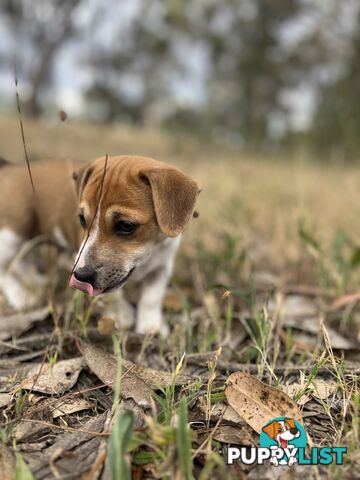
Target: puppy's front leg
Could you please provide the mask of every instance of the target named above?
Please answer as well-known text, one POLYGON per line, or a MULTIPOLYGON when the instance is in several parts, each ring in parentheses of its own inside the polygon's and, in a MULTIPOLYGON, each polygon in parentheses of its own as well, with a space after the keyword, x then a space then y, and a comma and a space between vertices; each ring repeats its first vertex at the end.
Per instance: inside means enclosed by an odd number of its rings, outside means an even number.
POLYGON ((165 336, 167 335, 168 331, 167 325, 164 325, 162 311, 162 303, 171 272, 172 271, 165 267, 161 267, 148 275, 143 281, 137 310, 136 333, 149 334, 161 333, 165 336))
MULTIPOLYGON (((36 298, 28 292, 16 277, 13 272, 9 272, 9 265, 23 243, 23 239, 16 233, 6 228, 0 229, 0 289, 9 305, 18 310, 33 306, 36 302, 36 298)), ((26 272, 25 268, 22 273, 26 272)))

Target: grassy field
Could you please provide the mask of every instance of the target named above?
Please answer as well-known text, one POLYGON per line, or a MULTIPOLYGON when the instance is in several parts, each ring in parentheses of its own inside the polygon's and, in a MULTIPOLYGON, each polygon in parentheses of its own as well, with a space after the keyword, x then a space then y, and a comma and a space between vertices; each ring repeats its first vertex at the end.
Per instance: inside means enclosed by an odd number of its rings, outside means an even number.
MULTIPOLYGON (((170 339, 144 338, 131 333, 120 333, 124 369, 145 380, 147 388, 158 390, 145 415, 137 391, 126 397, 127 374, 123 372, 119 386, 114 380, 121 367, 119 343, 112 335, 111 319, 102 318, 102 304, 88 301, 65 287, 66 271, 57 275, 52 295, 44 300, 42 306, 51 298, 51 311, 37 311, 35 321, 27 314, 28 327, 7 335, 8 316, 1 317, 1 395, 10 395, 1 410, 3 448, 10 459, 15 449, 18 468, 24 459, 36 478, 130 478, 130 470, 133 478, 273 478, 281 467, 251 467, 238 463, 231 467, 224 463, 226 445, 258 445, 258 428, 247 415, 237 416, 237 405, 230 404, 235 416, 229 415, 229 386, 224 387, 230 373, 239 372, 251 375, 249 382, 262 381, 286 393, 296 402, 312 446, 346 445, 348 450, 344 465, 296 467, 281 472, 294 478, 360 478, 359 428, 360 316, 359 308, 360 222, 359 167, 320 164, 300 153, 292 157, 268 158, 238 153, 182 135, 120 126, 83 125, 54 119, 36 123, 24 121, 27 148, 31 160, 63 158, 89 160, 105 154, 137 154, 150 156, 178 166, 198 181, 202 188, 197 207, 200 216, 189 224, 178 258, 173 282, 165 302, 165 310, 171 329, 170 339), (53 391, 36 389, 39 377, 30 369, 40 365, 49 369, 47 380, 51 385, 61 363, 79 356, 79 349, 86 362, 80 366, 71 365, 77 375, 70 387, 53 391), (137 370, 139 365, 168 373, 169 377, 147 371, 145 377, 137 370), (74 405, 71 410, 54 414, 55 402, 74 405), (73 404, 80 399, 85 403, 82 408, 73 404), (148 378, 154 373, 156 379, 149 383, 148 378), (115 353, 115 357, 107 357, 106 351, 115 353), (111 430, 109 449, 106 441, 111 430)), ((24 162, 24 155, 17 118, 1 116, 1 156, 13 162, 24 162)), ((262 409, 263 405, 249 387, 242 394, 262 409)))

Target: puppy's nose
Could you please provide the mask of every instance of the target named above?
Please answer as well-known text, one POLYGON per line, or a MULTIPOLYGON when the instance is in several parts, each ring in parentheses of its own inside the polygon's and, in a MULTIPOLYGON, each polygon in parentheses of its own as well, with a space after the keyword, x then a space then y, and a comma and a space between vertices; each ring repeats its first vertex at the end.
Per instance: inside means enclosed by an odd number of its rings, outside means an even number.
POLYGON ((75 275, 76 280, 87 283, 91 285, 94 285, 96 277, 96 271, 90 267, 86 267, 76 269, 74 272, 74 277, 75 275))
POLYGON ((296 427, 294 428, 290 428, 290 432, 294 435, 296 435, 298 433, 298 429, 296 427))

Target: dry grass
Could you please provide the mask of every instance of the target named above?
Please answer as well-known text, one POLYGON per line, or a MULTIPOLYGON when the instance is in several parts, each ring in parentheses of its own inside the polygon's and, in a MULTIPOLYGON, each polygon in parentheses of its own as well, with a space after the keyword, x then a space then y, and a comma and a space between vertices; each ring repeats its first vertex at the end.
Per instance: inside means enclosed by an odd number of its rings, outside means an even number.
MULTIPOLYGON (((356 165, 348 167, 323 164, 319 165, 300 154, 292 158, 275 159, 238 154, 217 146, 205 144, 186 136, 122 126, 104 126, 84 125, 52 119, 36 123, 25 120, 25 131, 28 149, 32 160, 43 158, 73 158, 89 160, 101 155, 130 154, 146 155, 177 165, 196 178, 203 189, 199 199, 198 208, 201 213, 201 225, 196 227, 204 231, 207 237, 225 230, 247 239, 260 237, 265 246, 270 247, 273 261, 283 266, 288 260, 299 259, 298 225, 303 219, 325 244, 331 243, 335 230, 342 230, 349 233, 355 242, 360 243, 360 198, 359 192, 360 167, 356 165)), ((17 117, 0 117, 1 145, 1 155, 15 162, 23 161, 24 156, 17 117)))
MULTIPOLYGON (((283 388, 285 384, 298 385, 297 400, 305 393, 311 396, 315 379, 336 384, 335 394, 320 400, 313 397, 303 407, 306 428, 314 445, 348 445, 350 453, 345 466, 331 469, 300 471, 298 477, 318 478, 325 473, 328 478, 353 478, 354 471, 360 475, 360 461, 356 452, 359 440, 359 363, 360 315, 357 300, 346 301, 344 307, 332 309, 332 301, 338 296, 358 288, 359 274, 357 257, 360 234, 358 180, 360 168, 319 165, 300 155, 293 158, 262 158, 236 153, 180 135, 116 126, 107 127, 75 124, 55 120, 40 123, 24 122, 30 161, 45 158, 75 158, 87 160, 106 154, 143 154, 177 165, 196 179, 203 188, 197 207, 201 217, 188 228, 177 264, 174 290, 164 304, 171 328, 171 336, 165 346, 157 340, 140 338, 134 334, 121 339, 125 356, 137 363, 161 369, 174 370, 186 350, 184 373, 199 376, 199 383, 192 390, 171 388, 162 392, 148 419, 146 428, 135 429, 138 443, 132 458, 134 474, 141 478, 182 478, 180 472, 192 470, 191 455, 194 459, 195 478, 265 478, 262 470, 242 468, 235 471, 227 468, 222 459, 224 441, 211 442, 223 427, 222 416, 214 419, 210 411, 212 401, 224 400, 224 382, 231 371, 250 371, 267 383, 283 388), (189 416, 205 426, 192 425, 199 437, 196 446, 187 435, 185 401, 179 402, 180 397, 189 400, 189 416), (182 436, 185 440, 179 442, 180 428, 174 429, 175 412, 182 420, 182 436), (219 361, 205 352, 222 346, 222 355, 219 361), (206 412, 198 410, 197 395, 205 399, 206 412), (141 456, 147 456, 150 467, 142 469, 141 456), (292 295, 297 288, 306 293, 300 296, 292 295), (185 441, 188 451, 181 448, 185 441)), ((56 364, 58 360, 79 355, 73 340, 74 333, 99 343, 99 336, 93 325, 93 304, 87 307, 83 298, 64 289, 61 293, 65 315, 55 314, 20 337, 20 347, 27 350, 24 355, 11 341, 1 342, 0 351, 12 361, 6 365, 8 382, 17 388, 11 404, 6 410, 6 428, 0 432, 10 446, 14 426, 26 415, 30 416, 27 395, 19 388, 19 364, 30 368, 34 359, 56 364)), ((56 468, 65 468, 70 456, 52 457, 63 436, 44 433, 48 443, 43 447, 36 435, 19 446, 29 464, 57 472, 56 468), (33 446, 41 448, 45 459, 43 465, 33 446)), ((95 423, 103 414, 109 419, 113 392, 100 384, 89 368, 80 378, 82 387, 91 390, 97 385, 92 401, 92 411, 86 414, 92 429, 101 428, 95 423)), ((24 157, 17 117, 0 117, 2 142, 0 155, 14 162, 22 162, 24 157)), ((58 429, 72 428, 81 433, 84 418, 68 414, 64 421, 55 420, 58 429)), ((103 462, 106 456, 105 445, 96 446, 97 461, 103 462)), ((82 448, 70 448, 72 462, 77 463, 82 448)), ((250 430, 250 437, 240 439, 246 445, 255 434, 250 430)), ((233 434, 239 432, 236 425, 230 425, 233 434)), ((82 459, 84 471, 89 467, 87 460, 82 459)), ((109 349, 109 341, 102 337, 101 341, 109 349)), ((68 395, 76 395, 74 388, 68 395)))

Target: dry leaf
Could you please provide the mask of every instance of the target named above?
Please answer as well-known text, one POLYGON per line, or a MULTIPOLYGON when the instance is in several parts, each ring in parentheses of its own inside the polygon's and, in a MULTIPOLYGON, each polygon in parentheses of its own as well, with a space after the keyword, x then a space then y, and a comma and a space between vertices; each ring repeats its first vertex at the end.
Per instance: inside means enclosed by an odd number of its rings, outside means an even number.
MULTIPOLYGON (((173 384, 173 375, 168 372, 155 370, 150 368, 139 366, 127 360, 122 360, 121 395, 122 398, 132 398, 140 405, 150 407, 150 403, 153 391, 161 387, 169 386, 173 384)), ((95 375, 112 388, 114 388, 116 376, 117 364, 116 358, 112 355, 90 344, 83 342, 82 349, 85 361, 89 368, 95 375)), ((180 385, 188 383, 192 378, 182 375, 178 375, 175 380, 175 385, 180 385)))
POLYGON ((64 400, 60 399, 56 402, 50 405, 50 410, 54 419, 62 416, 85 410, 92 408, 90 404, 86 399, 76 398, 68 398, 64 400))
POLYGON ((49 364, 44 364, 41 366, 37 366, 30 370, 26 378, 22 383, 22 388, 48 394, 62 394, 66 391, 71 389, 76 383, 79 375, 83 367, 83 360, 81 357, 57 362, 51 368, 49 364))
POLYGON ((237 445, 248 446, 258 446, 258 438, 259 437, 255 438, 256 435, 252 429, 246 423, 241 426, 222 425, 216 429, 214 434, 212 436, 213 440, 216 440, 222 443, 237 445))
MULTIPOLYGON (((292 317, 285 317, 283 325, 289 327, 295 328, 303 331, 315 334, 321 334, 320 318, 304 318, 300 320, 296 318, 292 317)), ((350 340, 341 335, 334 329, 326 325, 326 329, 328 333, 330 340, 332 348, 339 349, 343 349, 345 350, 359 347, 357 343, 350 340)))
POLYGON ((253 376, 243 372, 237 372, 230 375, 227 381, 225 392, 228 402, 233 408, 256 432, 260 433, 264 425, 273 418, 284 416, 292 418, 302 423, 301 414, 297 405, 288 395, 275 388, 263 383, 253 376))
MULTIPOLYGON (((117 371, 117 362, 114 356, 85 342, 82 345, 82 349, 85 361, 89 369, 100 379, 111 388, 114 390, 117 371)), ((129 371, 123 364, 123 373, 121 377, 120 394, 123 399, 133 398, 137 404, 146 408, 150 408, 153 391, 147 384, 133 373, 133 371, 129 371)))
POLYGON ((269 301, 268 308, 269 313, 273 315, 276 311, 280 318, 281 322, 288 318, 295 318, 299 319, 317 316, 318 312, 318 307, 309 297, 295 294, 293 295, 288 295, 279 302, 274 299, 269 301))
POLYGON ((44 432, 51 429, 52 420, 52 416, 49 408, 46 404, 46 401, 43 401, 40 409, 30 408, 26 410, 26 418, 23 418, 16 426, 14 430, 13 435, 14 439, 19 442, 25 442, 33 438, 38 436, 44 432))
POLYGON ((322 379, 317 379, 312 382, 310 386, 312 389, 311 395, 317 398, 321 399, 325 399, 327 398, 334 393, 337 388, 337 386, 336 382, 329 380, 331 381, 320 380, 322 379))
MULTIPOLYGON (((300 393, 304 389, 305 385, 301 385, 300 383, 292 383, 294 384, 289 384, 282 386, 282 391, 286 393, 289 397, 294 398, 294 396, 300 393)), ((302 394, 301 397, 295 402, 299 405, 304 405, 310 400, 310 396, 307 394, 302 394)))
MULTIPOLYGON (((237 424, 246 424, 243 420, 233 408, 229 405, 223 402, 217 402, 211 405, 210 416, 211 420, 217 422, 221 417, 223 421, 231 422, 237 424)), ((197 404, 201 412, 207 414, 208 405, 204 397, 200 397, 197 404)))
POLYGON ((24 313, 21 313, 8 316, 4 316, 0 317, 0 340, 6 340, 27 330, 31 327, 33 323, 44 320, 48 316, 49 312, 49 307, 45 307, 35 310, 24 313))
POLYGON ((11 402, 12 396, 10 393, 0 393, 0 408, 2 408, 6 406, 11 402))

